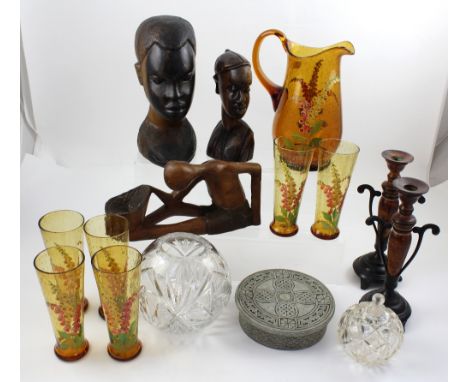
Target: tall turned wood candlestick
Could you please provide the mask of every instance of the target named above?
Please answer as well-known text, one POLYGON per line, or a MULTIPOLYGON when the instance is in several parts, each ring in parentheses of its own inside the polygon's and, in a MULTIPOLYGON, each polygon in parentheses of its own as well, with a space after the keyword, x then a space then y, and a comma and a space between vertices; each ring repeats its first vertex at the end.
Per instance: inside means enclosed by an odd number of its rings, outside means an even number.
MULTIPOLYGON (((374 198, 382 195, 379 201, 378 208, 378 217, 386 223, 390 224, 392 215, 398 210, 398 192, 392 184, 395 179, 400 178, 400 174, 408 164, 412 162, 414 158, 411 154, 398 150, 386 150, 382 152, 382 156, 386 161, 389 172, 387 175, 387 180, 382 183, 382 188, 383 192, 376 191, 372 186, 364 184, 358 187, 358 192, 362 194, 365 190, 369 190, 369 216, 373 216, 373 202, 374 198)), ((375 228, 376 240, 374 246, 375 250, 359 257, 353 262, 353 269, 361 281, 361 289, 366 289, 373 285, 382 285, 385 279, 385 268, 378 253, 378 246, 381 245, 383 253, 385 252, 390 231, 391 230, 382 228, 382 232, 381 243, 379 243, 378 232, 378 228, 375 228)), ((425 199, 421 198, 421 202, 425 199)))
MULTIPOLYGON (((407 300, 395 291, 399 278, 402 273, 414 259, 419 250, 424 234, 427 229, 431 229, 433 234, 437 235, 440 231, 439 227, 433 224, 427 224, 421 227, 415 227, 416 219, 412 214, 414 210, 413 206, 419 198, 429 190, 429 185, 417 179, 405 177, 393 180, 393 185, 399 194, 400 204, 397 212, 392 216, 391 220, 392 224, 388 238, 388 253, 386 258, 380 244, 378 247, 378 252, 384 265, 386 274, 384 287, 369 292, 362 297, 360 301, 371 301, 372 297, 375 293, 382 293, 385 297, 385 305, 390 308, 397 314, 404 326, 411 314, 411 308, 407 300), (412 254, 406 263, 405 262, 411 244, 413 232, 418 234, 418 240, 412 254)), ((378 241, 382 241, 385 230, 389 227, 387 223, 377 216, 373 216, 366 219, 366 224, 371 225, 377 222, 379 226, 378 233, 378 241)))

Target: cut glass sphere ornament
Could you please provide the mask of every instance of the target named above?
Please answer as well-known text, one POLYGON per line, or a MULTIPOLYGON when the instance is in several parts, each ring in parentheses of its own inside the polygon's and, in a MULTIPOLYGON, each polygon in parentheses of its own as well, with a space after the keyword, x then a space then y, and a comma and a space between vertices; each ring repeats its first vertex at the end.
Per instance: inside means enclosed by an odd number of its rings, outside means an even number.
POLYGON ((385 297, 382 294, 378 293, 373 295, 372 302, 363 302, 353 305, 347 309, 340 319, 338 331, 339 340, 343 345, 345 352, 355 360, 360 363, 371 366, 382 364, 395 354, 401 345, 403 338, 403 326, 397 315, 390 309, 384 306, 385 297))
POLYGON ((140 309, 143 316, 148 322, 161 330, 173 334, 184 334, 193 333, 205 327, 214 321, 220 314, 229 301, 231 290, 231 278, 227 263, 210 242, 200 236, 188 233, 171 233, 156 240, 143 252, 140 301, 140 309))

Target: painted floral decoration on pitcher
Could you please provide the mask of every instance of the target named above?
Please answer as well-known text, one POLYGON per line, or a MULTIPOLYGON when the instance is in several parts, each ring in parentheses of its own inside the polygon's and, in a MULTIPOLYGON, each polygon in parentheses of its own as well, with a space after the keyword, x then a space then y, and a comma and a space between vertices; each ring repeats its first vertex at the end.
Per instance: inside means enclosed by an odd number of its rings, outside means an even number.
POLYGON ((318 184, 323 193, 325 194, 327 207, 329 208, 327 212, 322 212, 322 215, 325 220, 322 224, 328 225, 332 230, 337 228, 341 210, 344 200, 345 194, 341 191, 347 189, 350 179, 349 175, 341 179, 339 172, 334 163, 331 164, 332 178, 332 184, 329 185, 319 180, 318 184))
POLYGON ((282 162, 281 163, 285 179, 284 183, 276 179, 275 181, 281 192, 281 215, 276 215, 275 218, 278 222, 286 223, 293 226, 296 222, 303 190, 305 184, 305 180, 300 183, 299 189, 297 186, 286 163, 282 162))
POLYGON ((323 109, 328 97, 332 96, 339 103, 338 98, 331 88, 341 80, 339 78, 333 70, 324 88, 319 90, 317 84, 320 70, 323 60, 319 60, 315 65, 311 79, 308 83, 301 78, 293 78, 290 82, 299 82, 301 85, 301 90, 303 99, 299 101, 299 113, 300 117, 297 123, 297 125, 301 134, 293 134, 293 139, 307 140, 310 145, 316 147, 320 142, 320 138, 312 137, 322 129, 327 126, 327 121, 318 118, 323 113, 323 109), (312 139, 304 139, 304 134, 308 135, 312 139))

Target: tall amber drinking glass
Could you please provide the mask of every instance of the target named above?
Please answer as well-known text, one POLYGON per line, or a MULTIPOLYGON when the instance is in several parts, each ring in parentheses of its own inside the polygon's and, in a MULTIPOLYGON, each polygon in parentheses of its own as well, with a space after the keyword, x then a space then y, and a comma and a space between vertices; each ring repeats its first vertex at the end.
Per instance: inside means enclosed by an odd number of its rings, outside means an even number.
POLYGON ((270 226, 271 231, 275 234, 281 236, 292 236, 298 232, 298 227, 296 223, 303 191, 307 178, 311 162, 314 149, 308 145, 292 141, 283 137, 279 137, 274 140, 275 177, 274 196, 274 219, 270 226))
MULTIPOLYGON (((91 257, 99 250, 106 247, 117 245, 128 245, 129 237, 129 230, 128 221, 125 217, 115 214, 105 214, 88 219, 85 224, 84 227, 89 252, 91 257)), ((104 318, 104 314, 101 306, 100 305, 99 310, 100 317, 104 318)))
POLYGON ((338 224, 347 190, 350 182, 356 160, 360 150, 358 146, 353 143, 337 139, 323 139, 320 143, 318 158, 318 170, 315 221, 311 228, 311 232, 318 238, 329 240, 336 238, 339 234, 338 224))
POLYGON ((139 355, 142 345, 138 338, 138 322, 140 277, 142 256, 137 249, 123 245, 115 245, 98 250, 92 257, 92 263, 94 274, 98 288, 110 338, 110 342, 107 348, 110 356, 115 359, 123 361, 132 359, 139 355))
MULTIPOLYGON (((38 224, 40 229, 44 244, 46 248, 57 246, 70 246, 78 248, 83 252, 83 229, 84 219, 83 215, 78 212, 71 210, 59 210, 50 212, 40 218, 38 224)), ((85 297, 84 302, 84 309, 86 310, 88 306, 88 301, 85 297)))
POLYGON ((48 248, 37 255, 34 260, 34 264, 48 309, 56 340, 56 344, 54 348, 55 353, 61 360, 72 361, 82 358, 88 351, 89 345, 84 336, 83 319, 84 295, 84 254, 79 248, 67 246, 57 246, 48 248))

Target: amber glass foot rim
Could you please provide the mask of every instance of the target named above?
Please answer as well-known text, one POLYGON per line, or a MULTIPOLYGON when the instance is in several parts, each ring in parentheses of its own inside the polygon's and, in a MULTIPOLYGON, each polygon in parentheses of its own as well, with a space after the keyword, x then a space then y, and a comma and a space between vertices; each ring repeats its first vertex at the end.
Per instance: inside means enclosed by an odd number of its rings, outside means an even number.
POLYGON ((135 358, 140 355, 143 346, 142 345, 141 341, 138 341, 138 346, 134 354, 131 354, 130 356, 123 358, 113 353, 112 350, 111 344, 110 343, 107 347, 107 349, 109 356, 115 360, 124 362, 127 361, 133 360, 135 358))
POLYGON ((334 234, 330 235, 325 235, 315 231, 314 232, 313 225, 310 230, 313 235, 320 239, 327 240, 332 240, 338 237, 340 233, 339 231, 334 234))
POLYGON ((85 296, 83 304, 83 311, 87 311, 89 304, 89 302, 87 298, 85 296))
POLYGON ((288 237, 296 235, 298 232, 298 226, 294 226, 293 231, 286 233, 282 233, 277 231, 273 228, 274 222, 272 222, 269 227, 272 233, 278 236, 284 237, 288 237))
POLYGON ((89 349, 89 343, 85 338, 85 347, 82 352, 76 355, 70 356, 65 356, 59 353, 56 346, 54 348, 54 352, 55 354, 60 360, 68 362, 72 362, 80 359, 84 357, 87 353, 89 349))
POLYGON ((99 316, 104 320, 105 320, 105 317, 103 309, 101 305, 100 305, 98 309, 99 316))

